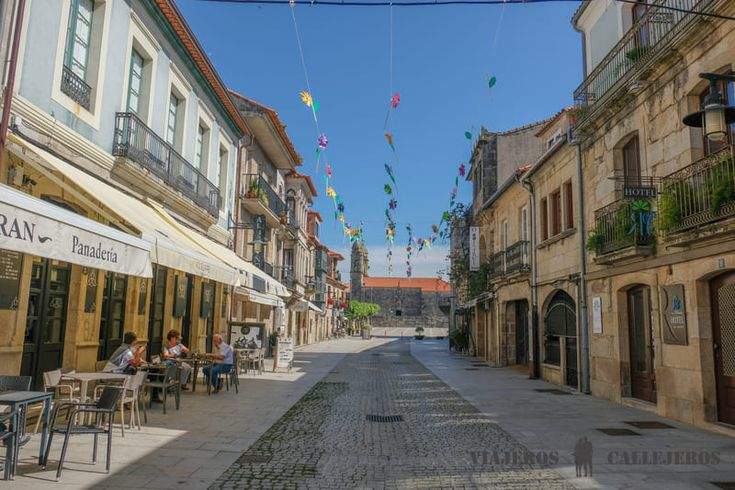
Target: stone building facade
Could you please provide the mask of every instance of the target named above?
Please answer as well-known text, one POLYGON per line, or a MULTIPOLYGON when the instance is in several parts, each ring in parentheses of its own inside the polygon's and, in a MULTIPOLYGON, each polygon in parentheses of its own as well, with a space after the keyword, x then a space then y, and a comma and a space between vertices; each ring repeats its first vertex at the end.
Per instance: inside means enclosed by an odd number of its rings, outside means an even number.
POLYGON ((447 282, 439 278, 370 277, 368 273, 369 265, 368 251, 362 242, 354 242, 351 253, 350 288, 350 299, 378 304, 381 311, 371 319, 373 329, 399 329, 413 332, 415 328, 420 326, 426 329, 440 329, 445 335, 448 328, 449 301, 451 294, 451 288, 447 282))
MULTIPOLYGON (((572 23, 582 34, 585 45, 585 80, 575 92, 578 107, 575 131, 581 142, 584 179, 585 220, 588 224, 590 321, 591 394, 649 410, 688 423, 724 431, 724 424, 735 425, 735 326, 735 242, 731 239, 735 224, 733 150, 735 135, 732 125, 722 141, 707 141, 701 129, 683 125, 683 117, 700 109, 709 86, 699 73, 731 74, 735 68, 735 26, 729 21, 642 5, 601 2, 583 2, 572 23), (601 36, 602 31, 616 34, 601 36)), ((735 3, 728 1, 678 2, 676 6, 729 15, 735 14, 735 3)), ((721 82, 718 87, 729 105, 735 104, 735 83, 721 82)))

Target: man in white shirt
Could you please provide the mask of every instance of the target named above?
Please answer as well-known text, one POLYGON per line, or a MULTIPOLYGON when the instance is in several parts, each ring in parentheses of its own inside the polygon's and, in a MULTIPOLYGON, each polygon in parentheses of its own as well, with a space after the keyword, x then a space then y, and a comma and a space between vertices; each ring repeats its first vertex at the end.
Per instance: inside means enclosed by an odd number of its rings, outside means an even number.
POLYGON ((213 338, 214 350, 213 356, 215 363, 211 366, 207 366, 203 368, 203 372, 208 384, 212 384, 217 393, 220 389, 220 385, 219 374, 229 374, 234 365, 234 351, 232 347, 223 341, 220 334, 214 334, 213 338))

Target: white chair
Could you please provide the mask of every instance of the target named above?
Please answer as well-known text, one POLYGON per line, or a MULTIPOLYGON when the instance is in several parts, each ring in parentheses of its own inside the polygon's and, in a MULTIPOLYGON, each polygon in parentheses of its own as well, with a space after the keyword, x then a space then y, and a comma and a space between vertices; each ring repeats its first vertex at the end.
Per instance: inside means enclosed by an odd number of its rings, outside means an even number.
MULTIPOLYGON (((139 431, 141 429, 139 405, 142 386, 147 376, 147 371, 138 371, 136 374, 127 376, 122 383, 122 395, 119 400, 119 409, 121 420, 121 434, 124 439, 125 435, 125 405, 130 403, 130 413, 129 428, 133 428, 137 415, 137 424, 139 431)), ((95 386, 95 399, 97 399, 101 390, 113 383, 106 383, 95 386)))
MULTIPOLYGON (((61 368, 43 373, 43 381, 44 391, 53 391, 55 400, 59 402, 68 402, 75 403, 81 401, 80 386, 72 380, 64 380, 64 383, 61 383, 63 374, 61 368)), ((39 411, 39 416, 34 430, 34 434, 38 432, 42 416, 39 411)), ((73 374, 73 371, 65 374, 73 374)), ((43 404, 39 405, 42 409, 43 404)))

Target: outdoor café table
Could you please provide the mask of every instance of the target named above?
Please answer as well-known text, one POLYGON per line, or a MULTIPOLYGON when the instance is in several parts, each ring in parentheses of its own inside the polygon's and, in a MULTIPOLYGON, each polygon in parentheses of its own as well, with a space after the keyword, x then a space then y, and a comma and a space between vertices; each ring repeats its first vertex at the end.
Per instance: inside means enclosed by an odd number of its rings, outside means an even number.
POLYGON ((196 390, 197 379, 200 368, 208 365, 212 363, 212 359, 211 355, 207 354, 208 355, 201 355, 196 357, 184 358, 178 358, 174 361, 181 362, 185 362, 192 366, 192 392, 195 392, 196 390))
MULTIPOLYGON (((7 406, 11 408, 12 414, 10 421, 12 429, 17 432, 17 426, 19 422, 19 410, 27 410, 27 406, 34 403, 43 402, 44 406, 42 416, 43 422, 39 455, 39 465, 45 465, 45 452, 46 444, 49 434, 49 425, 53 394, 52 392, 36 391, 9 391, 7 392, 0 392, 0 406, 7 406)), ((19 454, 19 444, 17 444, 17 433, 7 442, 12 445, 9 452, 12 459, 9 466, 10 470, 4 473, 4 480, 10 480, 14 476, 19 454)))
POLYGON ((79 381, 81 386, 80 391, 82 397, 85 402, 89 400, 88 391, 88 386, 90 381, 115 380, 126 380, 130 375, 118 373, 104 372, 90 372, 88 373, 78 373, 63 375, 61 379, 67 379, 79 381))

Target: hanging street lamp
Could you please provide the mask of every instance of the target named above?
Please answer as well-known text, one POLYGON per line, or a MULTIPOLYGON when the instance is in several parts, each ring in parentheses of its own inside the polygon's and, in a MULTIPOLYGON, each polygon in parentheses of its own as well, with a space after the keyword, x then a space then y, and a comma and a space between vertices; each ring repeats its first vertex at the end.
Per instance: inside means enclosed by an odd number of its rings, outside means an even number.
POLYGON ((723 75, 712 73, 700 73, 700 77, 709 81, 710 88, 709 92, 704 101, 704 109, 690 114, 683 118, 683 122, 686 126, 703 128, 704 133, 707 139, 714 142, 721 142, 726 139, 728 131, 728 126, 735 121, 735 107, 725 105, 724 95, 720 91, 717 82, 721 81, 730 82, 735 82, 735 75, 723 75))

